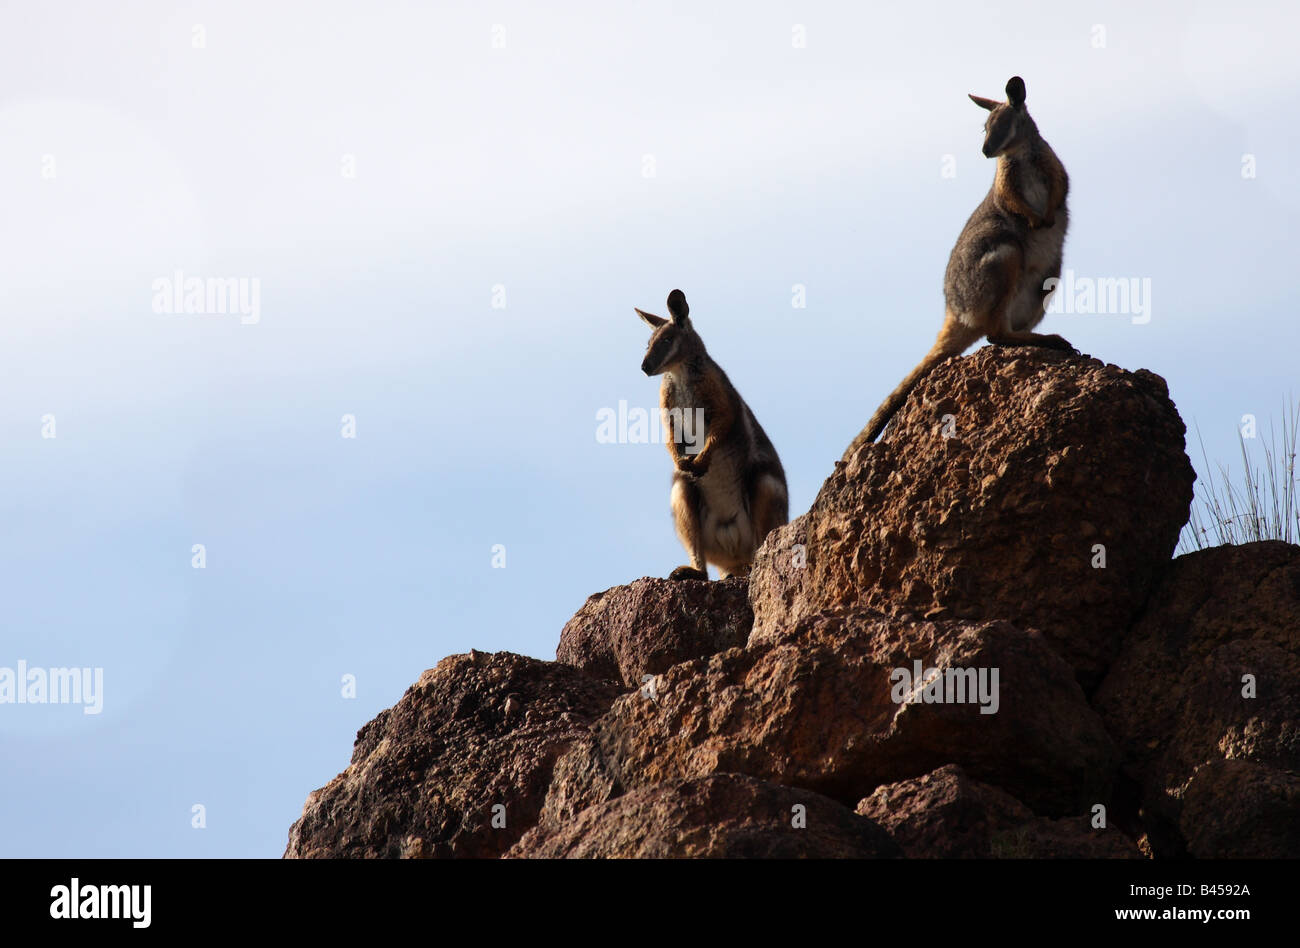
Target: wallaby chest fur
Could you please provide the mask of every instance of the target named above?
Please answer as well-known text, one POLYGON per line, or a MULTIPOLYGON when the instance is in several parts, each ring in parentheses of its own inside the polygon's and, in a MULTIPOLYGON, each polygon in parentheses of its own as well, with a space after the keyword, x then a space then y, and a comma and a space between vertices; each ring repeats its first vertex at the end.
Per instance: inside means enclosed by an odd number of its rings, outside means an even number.
MULTIPOLYGON (((711 422, 723 414, 734 420, 714 448, 707 471, 691 480, 696 499, 706 561, 734 567, 747 562, 758 545, 749 513, 754 476, 777 456, 774 447, 720 367, 710 361, 698 375, 686 364, 665 372, 661 386, 661 408, 666 432, 681 419, 693 424, 697 408, 702 412, 703 431, 691 432, 697 449, 706 442, 711 422)), ((682 444, 689 456, 692 447, 683 434, 682 444)), ((686 476, 677 471, 675 478, 684 480, 686 476)))

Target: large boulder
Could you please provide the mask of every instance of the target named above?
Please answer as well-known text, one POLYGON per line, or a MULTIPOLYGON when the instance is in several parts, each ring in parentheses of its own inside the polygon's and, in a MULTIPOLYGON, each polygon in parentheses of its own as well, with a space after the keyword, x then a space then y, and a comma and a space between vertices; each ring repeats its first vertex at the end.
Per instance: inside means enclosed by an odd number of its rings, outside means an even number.
POLYGON ((537 821, 556 759, 574 742, 590 738, 590 723, 607 709, 620 690, 615 684, 593 680, 572 668, 504 652, 471 654, 450 656, 423 674, 395 706, 382 712, 359 731, 350 766, 324 787, 309 794, 302 816, 291 828, 285 857, 497 857, 506 851, 537 821))
POLYGON ((1093 700, 1122 751, 1124 772, 1140 785, 1142 806, 1159 854, 1181 855, 1184 846, 1193 855, 1229 854, 1242 857, 1275 854, 1280 840, 1290 840, 1293 856, 1296 836, 1276 833, 1278 824, 1300 825, 1300 798, 1293 785, 1300 763, 1300 547, 1271 540, 1238 546, 1224 546, 1182 556, 1173 562, 1093 700))
POLYGON ((959 766, 949 764, 921 777, 881 786, 857 805, 856 813, 869 817, 885 829, 911 858, 1144 858, 1137 845, 1113 826, 1094 828, 1090 814, 1055 820, 1036 816, 1029 808, 999 788, 971 779, 959 766))
POLYGON ((586 809, 548 833, 545 826, 534 827, 507 855, 518 858, 874 858, 901 856, 899 848, 879 826, 830 799, 804 789, 788 788, 743 775, 716 774, 705 777, 653 785, 586 809))
POLYGON ((920 621, 862 613, 808 618, 786 632, 705 659, 674 666, 642 690, 619 698, 594 727, 600 767, 587 756, 576 769, 590 776, 604 768, 608 776, 596 792, 570 787, 566 794, 589 805, 612 786, 627 790, 721 772, 741 773, 822 793, 851 807, 880 784, 919 776, 947 763, 960 763, 972 776, 1004 788, 1045 815, 1078 814, 1108 800, 1118 754, 1067 665, 1036 632, 1021 630, 1006 622, 920 621), (896 669, 912 673, 918 661, 925 679, 932 668, 955 687, 960 669, 983 672, 990 701, 928 702, 921 683, 905 681, 896 669))
POLYGON ((770 534, 757 556, 749 582, 758 638, 821 611, 863 607, 933 617, 1005 620, 1041 631, 1090 689, 1113 660, 1119 642, 1171 555, 1190 508, 1194 473, 1184 451, 1185 428, 1160 377, 1144 370, 1129 372, 1090 358, 1041 349, 990 347, 941 364, 915 389, 879 443, 865 445, 839 462, 809 512, 770 534))
POLYGON ((562 630, 556 660, 579 668, 596 677, 619 680, 628 686, 638 686, 644 675, 661 673, 673 665, 745 644, 754 619, 748 600, 748 583, 741 577, 715 582, 645 578, 592 595, 562 630))

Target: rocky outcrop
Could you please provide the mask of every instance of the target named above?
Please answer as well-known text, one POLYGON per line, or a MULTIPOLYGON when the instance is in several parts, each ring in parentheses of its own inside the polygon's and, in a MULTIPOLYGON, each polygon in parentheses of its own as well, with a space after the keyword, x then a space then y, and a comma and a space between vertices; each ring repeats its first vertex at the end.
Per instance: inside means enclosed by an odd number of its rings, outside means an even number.
POLYGON ((288 856, 739 857, 972 857, 1297 856, 1300 841, 1300 548, 1278 543, 1218 549, 1169 560, 1192 494, 1181 423, 1159 378, 1059 352, 987 349, 943 364, 912 394, 882 443, 856 450, 835 467, 810 511, 768 537, 749 580, 713 583, 643 579, 592 597, 564 628, 555 664, 504 653, 447 658, 361 732, 349 768, 312 796, 290 835, 288 856))
POLYGON ((819 794, 732 774, 715 774, 707 777, 654 785, 589 808, 548 834, 542 827, 533 829, 506 855, 517 858, 671 858, 692 857, 731 858, 875 858, 900 856, 902 851, 876 823, 819 794))
POLYGON ((1113 658, 1123 632, 1143 604, 1174 548, 1191 503, 1194 474, 1184 451, 1184 427, 1160 378, 1146 371, 1128 372, 1092 359, 1047 350, 986 348, 939 366, 912 394, 879 444, 865 446, 838 464, 808 513, 768 536, 749 579, 757 639, 821 611, 866 608, 932 617, 998 619, 1041 631, 1089 687, 1095 686, 1113 658))
POLYGON ((493 654, 473 652, 446 658, 420 678, 394 707, 382 712, 359 732, 349 768, 308 797, 302 816, 291 828, 285 857, 493 857, 501 855, 537 821, 557 757, 574 741, 589 738, 589 723, 607 709, 619 689, 566 666, 504 652, 493 654))
POLYGON ((655 698, 639 692, 621 697, 595 727, 595 737, 613 782, 629 788, 723 772, 744 773, 783 784, 811 789, 851 806, 881 783, 910 778, 952 761, 1051 815, 1079 812, 1108 799, 1117 752, 1069 669, 1037 633, 1020 630, 1006 622, 908 621, 866 612, 842 616, 818 616, 752 645, 675 667, 654 681, 655 698), (947 700, 931 703, 920 682, 906 682, 895 670, 911 673, 919 661, 924 677, 934 668, 941 677, 935 689, 947 700), (982 677, 989 700, 982 703, 966 669, 982 677), (941 684, 962 685, 963 695, 942 694, 941 684))
POLYGON ((909 858, 1143 858, 1136 844, 1116 828, 1095 828, 1090 815, 1054 820, 1036 816, 1028 807, 998 788, 972 779, 957 765, 947 765, 921 777, 881 786, 857 805, 856 813, 871 818, 886 830, 909 858))
POLYGON ((1300 800, 1294 784, 1300 771, 1300 547, 1274 541, 1205 550, 1176 559, 1127 638, 1123 649, 1093 701, 1124 754, 1124 769, 1140 786, 1142 804, 1158 853, 1208 855, 1226 851, 1241 856, 1274 855, 1280 842, 1289 840, 1290 856, 1300 856, 1295 833, 1277 833, 1278 824, 1300 825, 1300 800))
POLYGON ((562 631, 556 661, 575 666, 596 677, 619 680, 628 686, 638 686, 645 674, 658 674, 679 663, 745 644, 754 618, 748 602, 748 583, 740 578, 714 582, 645 578, 592 595, 562 631))

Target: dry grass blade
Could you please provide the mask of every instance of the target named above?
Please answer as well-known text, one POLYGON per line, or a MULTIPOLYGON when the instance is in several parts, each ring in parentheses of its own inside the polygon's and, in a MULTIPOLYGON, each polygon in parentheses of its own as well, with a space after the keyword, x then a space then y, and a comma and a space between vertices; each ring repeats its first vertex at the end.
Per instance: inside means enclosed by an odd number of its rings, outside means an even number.
POLYGON ((1248 438, 1239 429, 1238 437, 1242 463, 1242 477, 1235 482, 1226 463, 1217 465, 1217 477, 1212 469, 1198 428, 1204 471, 1198 482, 1189 520, 1182 533, 1177 552, 1181 554, 1221 545, 1233 545, 1269 539, 1300 543, 1300 484, 1297 480, 1297 452, 1300 447, 1300 403, 1283 406, 1280 432, 1270 421, 1267 440, 1260 439, 1262 459, 1247 447, 1248 438))

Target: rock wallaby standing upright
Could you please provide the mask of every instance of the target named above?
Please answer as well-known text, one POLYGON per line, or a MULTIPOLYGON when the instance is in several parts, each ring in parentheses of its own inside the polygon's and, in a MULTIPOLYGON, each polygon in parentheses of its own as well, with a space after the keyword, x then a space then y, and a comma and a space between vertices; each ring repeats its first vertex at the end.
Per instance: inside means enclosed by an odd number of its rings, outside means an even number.
POLYGON ((784 471, 774 447, 750 409, 719 366, 710 357, 689 318, 689 308, 682 290, 673 290, 667 300, 669 320, 637 309, 638 316, 654 330, 641 366, 647 376, 664 375, 659 396, 668 450, 675 466, 670 498, 677 535, 690 556, 690 564, 674 569, 668 578, 708 580, 707 562, 717 566, 722 577, 748 574, 755 552, 771 529, 788 522, 788 494, 784 471))
POLYGON ((845 454, 849 458, 862 444, 875 441, 912 390, 934 367, 984 336, 993 344, 1021 346, 1030 345, 1073 351, 1073 347, 1059 335, 1045 335, 1030 331, 1042 321, 1050 291, 1044 283, 1059 276, 1068 218, 1066 203, 1069 179, 1060 160, 1040 134, 1025 105, 1026 86, 1018 75, 1007 82, 1005 102, 970 95, 975 104, 988 111, 982 150, 986 158, 998 158, 995 179, 990 191, 968 220, 952 250, 945 275, 945 319, 934 346, 882 404, 845 454))

